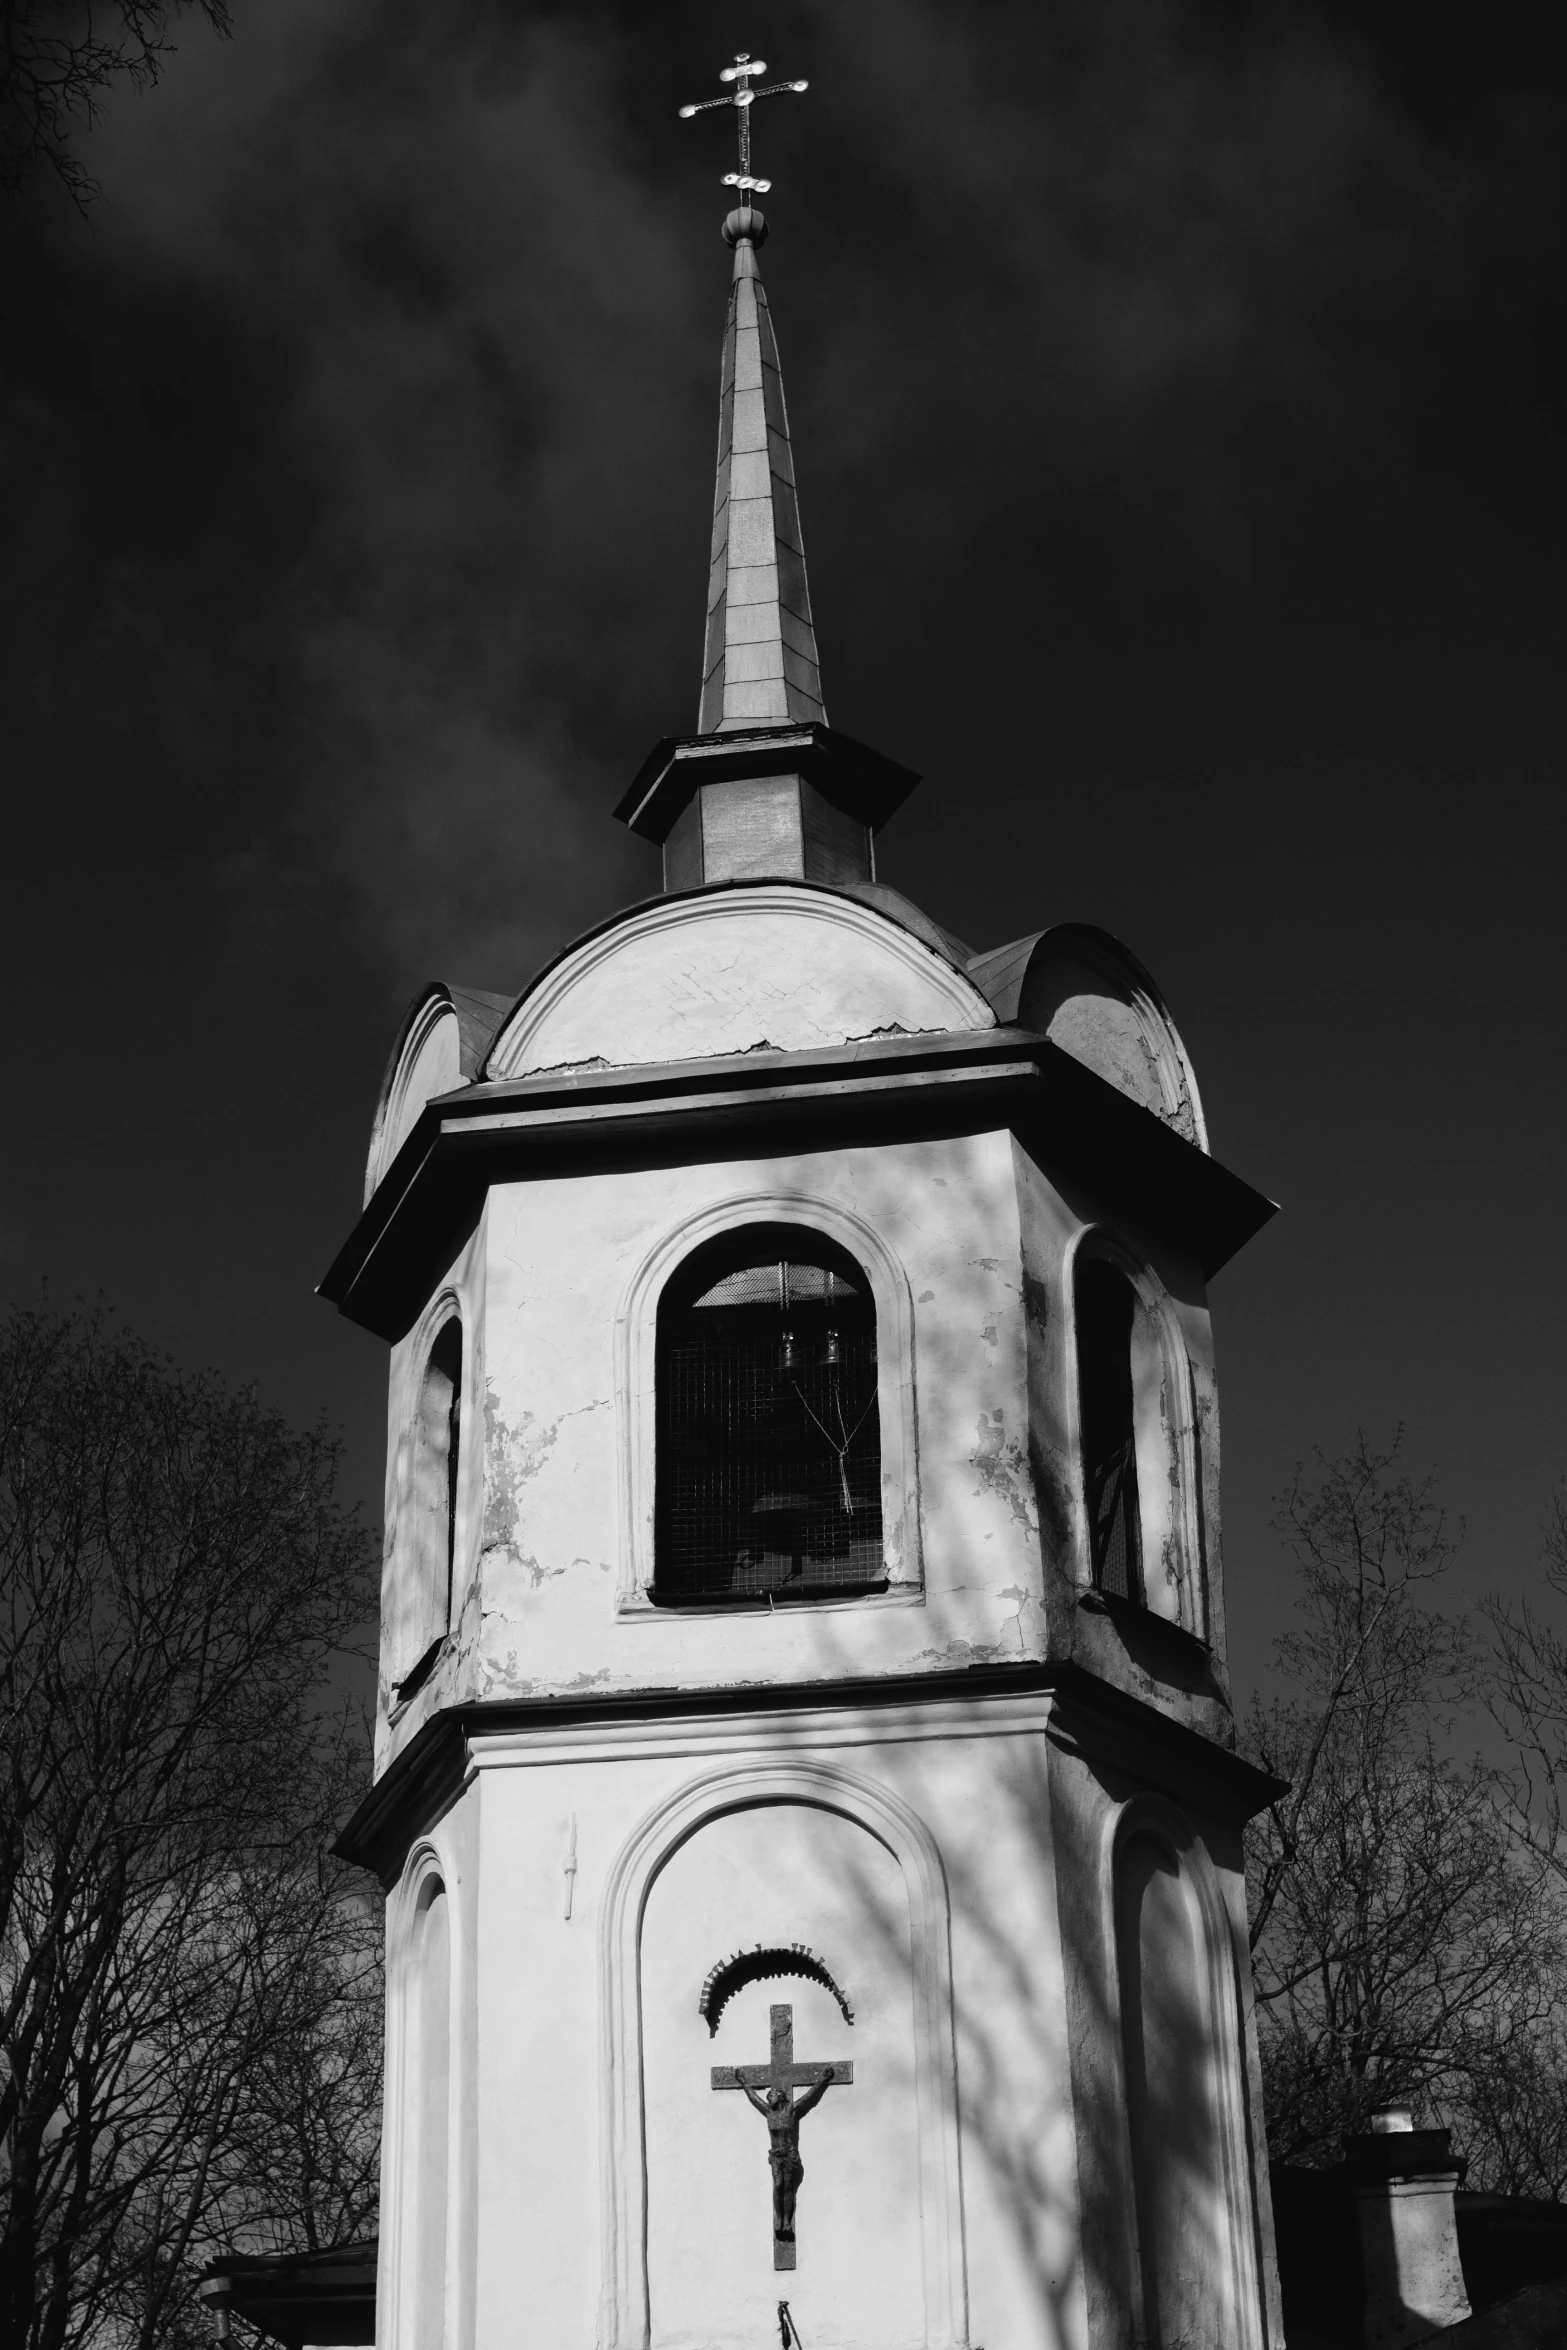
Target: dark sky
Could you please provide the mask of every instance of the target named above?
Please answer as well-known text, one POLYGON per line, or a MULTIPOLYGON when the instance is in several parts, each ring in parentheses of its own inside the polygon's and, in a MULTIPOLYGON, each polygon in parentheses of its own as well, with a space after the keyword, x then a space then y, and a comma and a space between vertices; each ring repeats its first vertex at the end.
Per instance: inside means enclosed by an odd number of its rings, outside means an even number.
POLYGON ((349 1430, 353 1479, 378 1507, 384 1353, 311 1296, 357 1209, 371 1105, 403 1003, 430 973, 511 990, 571 934, 657 884, 656 865, 607 814, 654 737, 694 725, 722 317, 728 118, 675 119, 740 46, 812 88, 757 110, 758 168, 774 177, 765 268, 784 360, 830 717, 927 777, 881 842, 882 874, 979 947, 1070 917, 1108 925, 1155 970, 1196 1062, 1216 1151, 1285 1211, 1214 1286, 1225 1426, 1228 1596, 1242 1678, 1260 1661, 1284 1603, 1268 1501, 1298 1455, 1397 1427, 1468 1521, 1467 1588, 1516 1588, 1533 1573, 1549 1488, 1567 1468, 1562 954, 1567 338, 1567 92, 1544 3, 1198 6, 1194 0, 864 0, 747 6, 238 0, 231 43, 192 25, 161 88, 119 95, 83 150, 104 191, 87 226, 47 194, 3 227, 9 1144, 0 1173, 0 1261, 11 1294, 102 1292, 156 1341, 349 1430))

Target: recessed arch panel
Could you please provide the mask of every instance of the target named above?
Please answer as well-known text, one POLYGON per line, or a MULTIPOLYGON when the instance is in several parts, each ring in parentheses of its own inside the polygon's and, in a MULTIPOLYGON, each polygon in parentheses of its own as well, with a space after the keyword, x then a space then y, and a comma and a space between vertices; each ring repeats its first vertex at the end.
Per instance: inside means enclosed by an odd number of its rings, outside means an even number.
POLYGON ((907 1903, 912 2082, 917 2143, 919 2300, 926 2350, 966 2350, 967 2338, 948 1899, 940 1856, 926 1825, 892 1792, 824 1760, 772 1760, 733 1764, 702 1775, 658 1805, 629 1839, 611 1871, 601 1915, 600 1939, 602 2239, 601 2350, 648 2350, 652 2338, 649 2281, 644 2022, 641 1992, 643 1930, 651 1894, 667 1864, 708 1824, 759 1808, 793 1806, 819 1810, 856 1825, 881 1847, 907 1903))
POLYGON ((1119 2021, 1124 2133, 1122 2163, 1135 2335, 1153 2350, 1180 2350, 1196 2339, 1221 2350, 1264 2350, 1257 2216, 1252 2183, 1236 1947, 1212 1861, 1189 1820, 1165 1798, 1145 1793, 1120 1806, 1107 1837, 1103 1891, 1107 1948, 1112 1953, 1113 2013, 1119 2021))
POLYGON ((378 2338, 388 2350, 437 2350, 453 2336, 452 2309, 461 2296, 453 2185, 456 2175, 456 2011, 461 1937, 455 1925, 451 1866, 436 1843, 422 1839, 410 1855, 388 1909, 387 2097, 383 2235, 378 2286, 378 2338))

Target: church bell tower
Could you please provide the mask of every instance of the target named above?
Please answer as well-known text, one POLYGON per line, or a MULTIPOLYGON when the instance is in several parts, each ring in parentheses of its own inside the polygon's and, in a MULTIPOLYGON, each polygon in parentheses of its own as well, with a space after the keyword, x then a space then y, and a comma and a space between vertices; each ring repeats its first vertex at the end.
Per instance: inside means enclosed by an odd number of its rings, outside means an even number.
POLYGON ((376 1777, 339 1844, 388 1887, 388 2028, 378 2335, 382 2350, 1099 2350, 1281 2350, 1246 1936, 1241 1829, 1275 1788, 1236 1754, 1226 1666, 1219 1524, 1219 1420, 1206 1282, 1272 1211, 1210 1156, 1194 1072, 1152 977, 1111 935, 1068 921, 976 953, 876 876, 875 841, 918 777, 829 726, 823 695, 749 138, 763 64, 741 57, 725 76, 740 128, 705 654, 695 732, 658 743, 615 812, 663 851, 663 894, 604 919, 509 996, 431 982, 406 1014, 375 1113, 364 1209, 322 1292, 391 1347, 376 1777))

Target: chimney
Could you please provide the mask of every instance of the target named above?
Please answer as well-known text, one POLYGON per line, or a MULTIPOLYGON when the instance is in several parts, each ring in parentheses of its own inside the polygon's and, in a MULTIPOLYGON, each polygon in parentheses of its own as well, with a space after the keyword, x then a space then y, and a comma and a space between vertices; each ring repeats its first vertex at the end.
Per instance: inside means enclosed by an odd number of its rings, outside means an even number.
POLYGON ((1416 2129, 1408 2105, 1387 2105, 1372 2114, 1370 2131, 1345 2142, 1345 2176, 1357 2204, 1366 2289, 1363 2338, 1368 2350, 1395 2350, 1457 2323, 1471 2315, 1458 2249, 1454 2196, 1466 2166, 1452 2152, 1446 2129, 1416 2129))

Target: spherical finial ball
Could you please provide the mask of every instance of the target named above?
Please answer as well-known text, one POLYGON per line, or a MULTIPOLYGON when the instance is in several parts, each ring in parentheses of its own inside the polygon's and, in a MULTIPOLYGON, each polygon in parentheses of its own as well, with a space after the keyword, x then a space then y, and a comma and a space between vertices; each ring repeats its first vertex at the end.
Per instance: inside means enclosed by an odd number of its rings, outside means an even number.
POLYGON ((760 210, 745 205, 731 212, 724 221, 721 232, 726 243, 732 248, 743 239, 749 240, 754 249, 760 249, 768 236, 768 224, 760 210))

